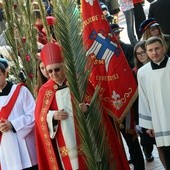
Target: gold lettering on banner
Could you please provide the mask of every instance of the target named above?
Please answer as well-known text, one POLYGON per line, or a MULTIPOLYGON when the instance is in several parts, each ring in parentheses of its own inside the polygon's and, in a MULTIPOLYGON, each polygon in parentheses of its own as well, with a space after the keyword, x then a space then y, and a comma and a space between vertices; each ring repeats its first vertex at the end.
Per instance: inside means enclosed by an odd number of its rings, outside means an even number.
POLYGON ((95 15, 91 17, 90 17, 83 21, 83 28, 91 23, 95 21, 102 20, 106 20, 106 17, 102 14, 101 16, 95 15))
POLYGON ((107 76, 101 76, 97 75, 96 78, 97 81, 111 81, 119 79, 119 75, 117 74, 113 74, 115 75, 107 76))
POLYGON ((101 18, 102 20, 106 20, 105 14, 104 16, 102 13, 101 18))
POLYGON ((100 60, 97 59, 93 60, 93 64, 96 65, 104 65, 105 64, 104 60, 100 60))
POLYGON ((89 24, 93 22, 98 20, 98 16, 96 15, 93 16, 88 18, 87 20, 83 21, 83 28, 89 24))
POLYGON ((105 60, 101 59, 103 60, 98 60, 95 55, 91 55, 91 59, 92 59, 94 65, 104 65, 105 64, 105 60))

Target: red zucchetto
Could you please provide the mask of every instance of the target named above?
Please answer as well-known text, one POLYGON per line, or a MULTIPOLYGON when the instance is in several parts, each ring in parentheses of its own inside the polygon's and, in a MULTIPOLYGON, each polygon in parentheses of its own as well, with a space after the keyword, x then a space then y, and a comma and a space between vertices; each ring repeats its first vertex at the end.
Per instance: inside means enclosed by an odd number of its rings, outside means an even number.
POLYGON ((60 63, 64 61, 63 60, 61 53, 61 47, 58 45, 54 43, 48 43, 45 45, 44 46, 41 51, 40 56, 41 59, 45 65, 45 66, 56 63, 60 63))

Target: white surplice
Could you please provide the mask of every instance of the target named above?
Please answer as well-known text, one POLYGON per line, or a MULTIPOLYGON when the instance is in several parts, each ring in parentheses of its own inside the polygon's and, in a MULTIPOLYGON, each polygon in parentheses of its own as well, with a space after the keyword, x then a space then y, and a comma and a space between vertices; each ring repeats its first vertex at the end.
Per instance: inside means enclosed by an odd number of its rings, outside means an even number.
POLYGON ((157 146, 159 147, 164 146, 170 146, 170 60, 168 59, 166 67, 161 68, 153 70, 150 62, 145 65, 139 69, 137 76, 138 78, 139 100, 139 125, 142 127, 149 129, 154 129, 155 137, 157 146))
MULTIPOLYGON (((15 130, 16 130, 16 134, 12 130, 3 133, 0 146, 0 158, 1 166, 2 170, 19 170, 30 167, 37 164, 36 151, 35 145, 34 126, 34 117, 35 101, 33 97, 26 87, 21 87, 20 92, 13 108, 10 114, 8 119, 12 124, 15 130)), ((9 94, 5 96, 0 96, 0 109, 7 104, 13 93, 16 88, 16 85, 13 85, 9 94)))
MULTIPOLYGON (((64 120, 60 121, 61 125, 62 132, 68 153, 70 159, 71 165, 73 170, 75 170, 79 169, 78 162, 77 145, 76 140, 75 129, 73 113, 71 101, 71 97, 69 88, 68 87, 57 91, 55 96, 57 101, 58 110, 63 110, 68 113, 68 118, 64 120)), ((54 128, 52 122, 53 116, 55 111, 52 111, 52 110, 48 112, 47 119, 50 135, 51 138, 54 138, 57 131, 57 126, 55 127, 54 128)), ((61 160, 61 161, 63 165, 62 159, 61 160)), ((63 169, 65 169, 64 166, 63 167, 63 169)), ((60 157, 61 159, 61 156, 60 157)))

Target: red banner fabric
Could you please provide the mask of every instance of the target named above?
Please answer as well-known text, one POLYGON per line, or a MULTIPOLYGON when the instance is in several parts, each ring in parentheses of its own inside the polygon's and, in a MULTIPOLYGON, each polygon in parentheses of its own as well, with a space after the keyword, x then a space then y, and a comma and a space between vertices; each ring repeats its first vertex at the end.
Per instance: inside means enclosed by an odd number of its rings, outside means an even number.
POLYGON ((82 7, 83 33, 83 39, 84 45, 90 60, 92 63, 92 71, 90 76, 90 80, 94 87, 98 85, 101 87, 100 96, 105 107, 109 109, 113 117, 117 120, 122 121, 127 112, 131 106, 136 97, 137 85, 130 67, 118 42, 116 39, 116 37, 111 34, 111 29, 107 21, 102 13, 98 0, 82 0, 82 7))

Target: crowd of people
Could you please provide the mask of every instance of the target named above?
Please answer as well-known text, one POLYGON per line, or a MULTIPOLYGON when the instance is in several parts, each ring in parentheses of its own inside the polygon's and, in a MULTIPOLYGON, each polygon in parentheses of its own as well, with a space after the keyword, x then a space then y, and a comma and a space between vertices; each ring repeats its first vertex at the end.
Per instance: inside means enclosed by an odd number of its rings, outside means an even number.
MULTIPOLYGON (((138 69, 140 69, 144 64, 150 65, 150 63, 153 70, 152 63, 163 63, 167 56, 169 57, 169 40, 170 30, 166 32, 162 30, 168 30, 168 26, 166 22, 167 16, 169 11, 164 8, 164 13, 160 15, 156 10, 159 8, 160 10, 160 5, 170 5, 168 1, 163 1, 159 0, 151 3, 149 10, 148 18, 145 17, 138 27, 138 29, 136 32, 138 38, 135 44, 132 41, 132 37, 134 37, 134 32, 129 35, 129 31, 135 31, 132 29, 130 30, 129 20, 127 20, 127 16, 126 10, 132 15, 132 2, 124 0, 126 1, 121 1, 121 6, 123 9, 122 11, 125 15, 127 25, 127 29, 129 40, 131 44, 134 48, 133 50, 134 54, 134 66, 133 71, 138 83, 139 81, 138 69), (147 46, 151 45, 151 52, 148 53, 147 46), (162 53, 157 50, 158 46, 162 46, 158 48, 163 52, 162 53), (140 32, 140 37, 137 33, 140 32), (160 59, 155 60, 159 57, 160 59), (162 25, 159 23, 161 21, 162 25), (149 45, 146 44, 149 43, 149 45)), ((160 123, 162 125, 158 125, 158 122, 152 122, 157 116, 150 110, 154 109, 150 106, 150 100, 154 100, 155 97, 149 99, 149 93, 153 90, 151 86, 149 91, 148 88, 148 79, 151 79, 151 77, 146 80, 142 74, 141 81, 146 81, 142 88, 138 87, 139 93, 139 98, 135 101, 133 106, 135 109, 135 115, 137 115, 135 121, 137 134, 140 136, 140 142, 147 162, 152 162, 154 159, 154 155, 152 154, 153 150, 153 145, 156 144, 159 155, 161 162, 165 169, 169 169, 168 160, 167 156, 169 153, 169 144, 166 144, 163 142, 160 147, 157 143, 158 138, 168 138, 168 135, 164 132, 168 133, 169 129, 167 126, 163 133, 159 130, 160 133, 157 139, 156 130, 157 128, 163 126, 164 122, 160 123), (146 121, 150 121, 153 126, 148 129, 146 121), (146 103, 141 103, 142 97, 145 97, 146 103), (144 110, 147 104, 148 110, 144 110), (147 112, 150 115, 146 117, 147 112), (156 124, 156 127, 152 127, 156 124), (142 123, 145 122, 146 124, 142 123)), ((122 134, 127 144, 129 150, 130 158, 132 158, 128 161, 134 165, 134 169, 140 169, 140 168, 144 169, 142 165, 138 168, 137 167, 135 162, 134 155, 137 157, 138 164, 142 164, 142 160, 139 153, 141 152, 139 146, 135 144, 135 140, 132 141, 129 134, 122 134), (133 146, 136 150, 134 151, 133 146), (134 152, 138 151, 138 153, 134 152)), ((118 40, 120 39, 119 33, 123 30, 116 24, 111 24, 111 28, 114 34, 117 36, 118 40), (113 25, 117 25, 117 29, 113 29, 113 25)), ((129 56, 127 53, 127 46, 126 48, 126 52, 122 46, 122 49, 128 62, 129 56)), ((153 108, 161 114, 168 114, 168 112, 161 112, 158 108, 153 108)), ((135 18, 135 13, 132 18, 131 15, 131 19, 135 18)), ((164 68, 166 65, 163 66, 158 68, 164 68)), ((146 70, 146 75, 149 74, 146 70)), ((156 101, 157 105, 160 102, 156 101)), ((166 107, 163 103, 163 108, 166 107)), ((127 118, 126 117, 124 121, 125 123, 127 118)), ((161 96, 163 92, 165 91, 161 91, 161 96)), ((155 90, 158 88, 156 86, 155 90)))
MULTIPOLYGON (((83 170, 87 169, 85 160, 83 155, 79 152, 80 144, 75 115, 73 108, 71 96, 65 73, 65 67, 62 54, 62 49, 57 42, 53 33, 53 42, 48 42, 40 16, 40 12, 36 9, 35 12, 37 19, 35 26, 39 34, 37 40, 41 47, 36 54, 37 62, 37 84, 35 88, 35 99, 24 83, 16 84, 8 80, 10 69, 9 61, 1 54, 0 61, 0 169, 5 170, 44 170, 48 169, 83 170)), ((132 163, 135 170, 145 170, 145 161, 150 162, 154 161, 153 148, 155 144, 162 164, 166 170, 170 170, 170 126, 168 122, 170 117, 168 114, 170 95, 170 63, 169 59, 170 53, 170 29, 167 21, 168 17, 169 11, 166 7, 170 7, 170 0, 147 1, 150 3, 149 13, 147 17, 143 8, 144 0, 113 0, 107 1, 101 0, 99 3, 102 11, 110 27, 110 31, 115 37, 121 48, 138 84, 138 96, 122 123, 124 125, 119 129, 128 147, 130 156, 129 161, 127 159, 122 146, 116 134, 114 126, 109 126, 111 132, 115 139, 108 144, 113 151, 118 170, 130 170, 129 164, 132 163), (124 42, 123 38, 120 33, 125 29, 119 26, 119 13, 121 10, 125 16, 128 36, 130 44, 124 42), (163 13, 157 12, 162 3, 163 13), (129 130, 126 125, 133 124, 133 128, 129 130)), ((48 17, 51 16, 53 8, 50 1, 43 0, 48 17)), ((83 114, 87 112, 90 104, 83 100, 78 106, 83 114)), ((4 18, 0 14, 0 31, 1 29, 1 20, 4 25, 4 18)), ((0 42, 2 42, 1 37, 4 37, 4 26, 0 36, 0 42)), ((33 1, 34 6, 37 8, 37 3, 33 1)), ((0 11, 3 7, 0 1, 0 11)), ((55 22, 55 18, 52 15, 52 21, 55 22)), ((111 125, 109 119, 107 119, 109 125, 111 125)))

